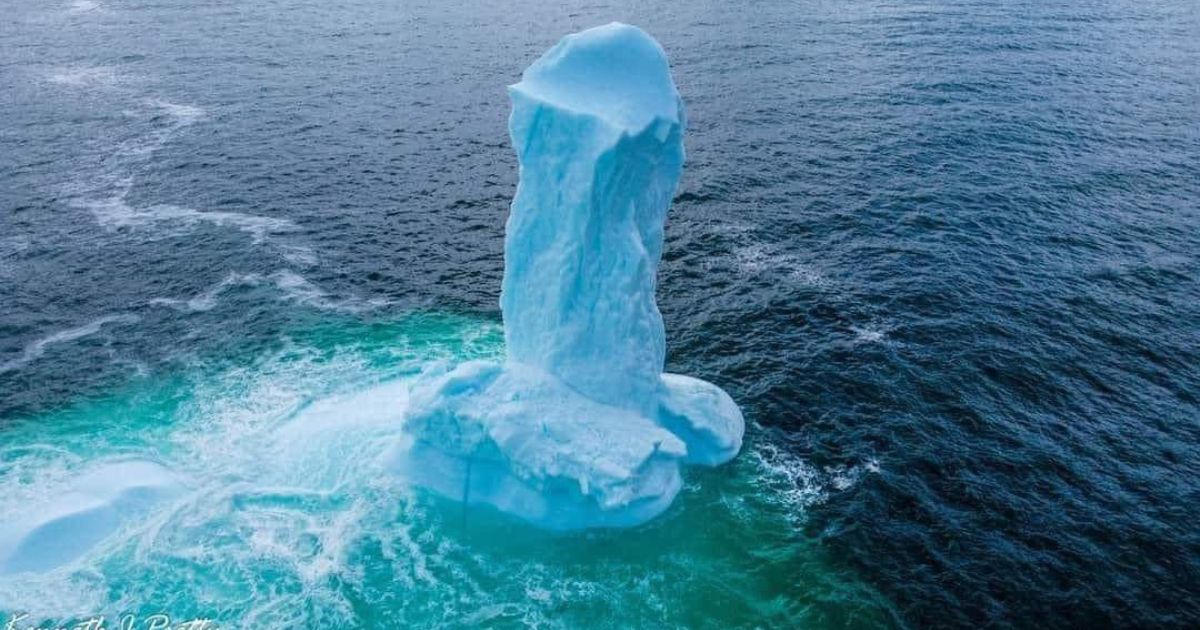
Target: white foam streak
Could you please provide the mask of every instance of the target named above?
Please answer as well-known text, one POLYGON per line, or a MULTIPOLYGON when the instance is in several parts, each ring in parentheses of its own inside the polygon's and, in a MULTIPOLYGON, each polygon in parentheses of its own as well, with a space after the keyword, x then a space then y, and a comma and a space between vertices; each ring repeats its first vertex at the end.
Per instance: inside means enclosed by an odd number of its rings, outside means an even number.
MULTIPOLYGON (((295 231, 296 225, 287 219, 230 211, 202 210, 171 204, 157 204, 135 207, 128 204, 128 196, 134 185, 134 174, 181 130, 205 118, 208 112, 194 105, 176 103, 159 98, 140 98, 140 102, 158 115, 166 115, 166 121, 147 133, 115 145, 109 159, 101 162, 97 172, 67 190, 71 205, 88 210, 102 227, 112 230, 123 228, 155 228, 153 236, 160 238, 178 236, 204 223, 241 231, 249 235, 254 244, 263 244, 270 236, 295 231)), ((51 74, 49 80, 59 84, 83 87, 114 86, 119 78, 113 69, 105 67, 85 68, 61 69, 51 74)), ((302 264, 312 264, 316 257, 308 248, 292 245, 285 249, 284 259, 302 264)))
POLYGON ((161 99, 153 98, 144 100, 146 104, 163 110, 169 115, 173 117, 179 125, 189 125, 204 117, 207 112, 202 108, 191 105, 174 103, 161 99))
POLYGON ((359 312, 376 308, 386 305, 388 301, 380 299, 364 300, 354 298, 342 300, 333 299, 326 292, 298 274, 286 270, 278 273, 273 276, 276 287, 282 291, 286 298, 299 304, 325 310, 349 312, 359 312))
POLYGON ((774 491, 766 495, 781 497, 783 501, 794 508, 789 513, 802 515, 804 509, 824 501, 828 495, 819 472, 800 457, 769 442, 763 441, 753 452, 754 458, 765 473, 760 479, 774 491))
POLYGON ((855 341, 861 343, 876 343, 884 340, 886 332, 866 327, 852 327, 851 330, 855 335, 855 341))
POLYGON ((222 293, 230 288, 238 286, 257 286, 261 281, 261 276, 257 274, 245 274, 231 273, 211 288, 189 299, 161 298, 152 299, 149 303, 153 305, 167 306, 189 312, 206 312, 215 308, 222 293))
POLYGON ((336 299, 304 277, 290 270, 283 270, 267 275, 252 273, 230 273, 210 288, 190 298, 156 298, 149 301, 151 305, 164 306, 187 312, 208 312, 219 304, 221 295, 235 287, 255 287, 270 285, 279 290, 281 299, 320 310, 344 312, 361 312, 386 305, 388 301, 380 299, 364 300, 358 298, 336 299))
POLYGON ((71 14, 78 14, 94 12, 103 9, 101 4, 93 0, 75 0, 70 6, 67 11, 71 14))
POLYGON ((779 274, 792 279, 798 284, 815 288, 827 288, 832 284, 827 277, 812 266, 804 264, 794 255, 776 250, 760 243, 755 243, 738 249, 734 253, 734 261, 739 270, 748 275, 761 275, 765 273, 779 274))
POLYGON ((85 66, 81 67, 61 67, 53 70, 44 78, 49 82, 64 86, 77 87, 109 87, 118 83, 120 78, 114 68, 106 66, 85 66))
POLYGON ((289 220, 227 211, 201 211, 190 208, 166 204, 135 208, 127 205, 124 192, 117 196, 101 200, 80 200, 76 204, 89 210, 100 225, 108 229, 114 229, 164 224, 172 224, 181 229, 174 231, 161 231, 155 236, 162 237, 176 236, 200 223, 206 223, 237 229, 249 234, 255 244, 262 244, 270 235, 291 231, 296 227, 289 220))
POLYGON ((140 320, 136 315, 121 314, 101 317, 80 326, 55 332, 32 342, 25 348, 21 356, 16 359, 0 365, 0 373, 14 370, 41 357, 49 346, 73 341, 99 333, 104 326, 113 323, 133 323, 140 320))
POLYGON ((802 519, 805 509, 826 502, 832 493, 850 491, 868 474, 879 474, 881 469, 878 461, 872 458, 858 464, 830 466, 820 470, 808 463, 801 457, 768 441, 762 441, 752 453, 764 474, 759 479, 772 491, 764 495, 779 497, 792 508, 788 513, 802 519))

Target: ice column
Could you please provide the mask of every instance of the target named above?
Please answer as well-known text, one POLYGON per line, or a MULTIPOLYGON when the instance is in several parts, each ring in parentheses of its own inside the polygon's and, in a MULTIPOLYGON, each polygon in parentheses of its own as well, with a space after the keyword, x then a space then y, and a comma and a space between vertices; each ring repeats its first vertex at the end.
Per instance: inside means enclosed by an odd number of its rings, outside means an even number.
POLYGON ((505 363, 467 362, 444 372, 425 374, 413 388, 404 422, 407 439, 388 459, 394 473, 457 501, 488 504, 544 527, 559 529, 636 525, 666 510, 681 486, 681 464, 717 465, 735 456, 741 445, 745 422, 735 402, 718 387, 696 378, 664 373, 665 336, 655 297, 656 270, 662 254, 664 221, 683 165, 683 108, 662 47, 636 27, 615 23, 567 36, 526 70, 520 82, 509 89, 513 107, 508 129, 520 163, 520 181, 506 228, 505 267, 501 299, 507 348, 505 363))
POLYGON ((662 251, 663 224, 682 169, 684 113, 663 49, 636 27, 613 23, 566 37, 525 72, 521 82, 511 87, 510 135, 521 165, 519 186, 506 229, 504 281, 501 300, 509 359, 543 369, 586 396, 606 404, 650 412, 663 367, 665 343, 662 320, 655 301, 655 275, 662 251))

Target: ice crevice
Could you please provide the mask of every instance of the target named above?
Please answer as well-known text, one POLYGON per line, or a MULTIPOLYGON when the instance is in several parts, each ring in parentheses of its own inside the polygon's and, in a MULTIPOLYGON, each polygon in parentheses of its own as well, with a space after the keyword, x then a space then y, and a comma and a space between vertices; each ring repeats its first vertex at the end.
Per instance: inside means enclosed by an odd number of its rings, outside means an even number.
POLYGON ((664 222, 684 163, 683 133, 687 119, 664 52, 655 40, 636 27, 614 23, 566 36, 525 71, 520 82, 508 88, 512 104, 508 130, 520 163, 520 179, 506 227, 505 266, 501 297, 507 355, 504 362, 470 362, 418 379, 404 416, 405 443, 389 455, 387 466, 406 479, 454 500, 487 504, 549 529, 631 526, 647 521, 666 509, 680 489, 682 464, 717 466, 738 454, 745 422, 735 402, 721 388, 696 378, 664 373, 665 331, 655 300, 656 270, 662 254, 664 222))

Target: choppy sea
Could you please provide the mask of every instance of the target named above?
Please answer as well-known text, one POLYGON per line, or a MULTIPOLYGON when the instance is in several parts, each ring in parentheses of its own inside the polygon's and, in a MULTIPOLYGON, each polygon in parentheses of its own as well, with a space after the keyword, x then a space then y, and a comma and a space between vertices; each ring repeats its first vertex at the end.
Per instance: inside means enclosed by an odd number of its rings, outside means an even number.
POLYGON ((133 455, 162 461, 198 480, 183 499, 127 527, 80 561, 49 574, 0 576, 0 614, 54 620, 160 612, 242 628, 463 627, 910 627, 1197 627, 1200 611, 1200 4, 1190 0, 851 0, 500 2, 249 0, 6 0, 0 25, 0 510, 28 511, 83 469, 133 455), (668 333, 668 369, 719 383, 740 402, 750 424, 744 453, 727 468, 688 471, 685 490, 665 517, 633 530, 551 535, 482 508, 463 509, 382 479, 371 463, 381 437, 395 431, 387 383, 436 363, 503 354, 498 307, 504 222, 518 174, 506 133, 507 83, 563 34, 614 20, 640 25, 664 44, 688 112, 687 165, 669 220, 658 294, 668 333))

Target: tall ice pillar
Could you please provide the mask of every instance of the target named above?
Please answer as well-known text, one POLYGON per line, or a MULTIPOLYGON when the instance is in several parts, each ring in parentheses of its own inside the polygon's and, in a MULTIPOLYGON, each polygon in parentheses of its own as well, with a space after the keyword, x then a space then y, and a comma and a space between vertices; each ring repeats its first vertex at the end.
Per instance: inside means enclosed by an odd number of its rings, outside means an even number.
POLYGON ((695 378, 664 373, 665 340, 662 319, 655 302, 656 270, 662 254, 664 221, 683 166, 684 111, 661 46, 638 28, 615 23, 567 36, 527 69, 521 81, 510 88, 513 109, 508 128, 520 163, 520 180, 506 228, 504 276, 501 299, 507 348, 506 362, 473 361, 422 376, 415 384, 404 417, 406 439, 390 457, 389 465, 396 474, 453 500, 487 504, 541 526, 556 529, 632 526, 666 510, 681 487, 682 464, 717 465, 737 455, 745 424, 737 404, 719 387, 695 378))
POLYGON ((513 107, 508 129, 520 163, 520 182, 506 227, 505 270, 501 301, 509 360, 540 368, 592 399, 610 405, 650 411, 666 355, 663 325, 655 300, 656 271, 662 253, 663 225, 682 169, 684 111, 663 49, 636 27, 615 23, 568 36, 527 69, 520 82, 509 89, 513 107))

